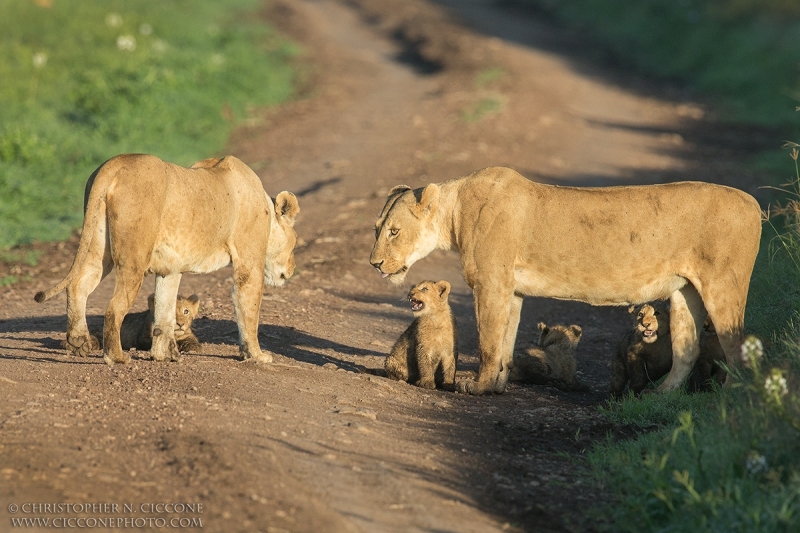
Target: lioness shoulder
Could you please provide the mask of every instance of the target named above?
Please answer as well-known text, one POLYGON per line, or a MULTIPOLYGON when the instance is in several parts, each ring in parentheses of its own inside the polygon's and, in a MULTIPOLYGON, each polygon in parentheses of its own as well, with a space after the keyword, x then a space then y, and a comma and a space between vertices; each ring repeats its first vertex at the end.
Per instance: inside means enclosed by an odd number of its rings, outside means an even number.
POLYGON ((451 287, 449 282, 443 280, 438 282, 424 281, 412 287, 407 297, 411 305, 415 319, 394 345, 384 365, 388 377, 408 382, 424 388, 454 388, 457 359, 457 328, 448 300, 451 287))
POLYGON ((576 377, 576 365, 575 352, 582 333, 582 328, 576 325, 566 326, 560 325, 548 326, 540 321, 538 325, 540 332, 539 345, 522 351, 516 350, 513 355, 512 365, 509 371, 509 380, 544 385, 551 385, 564 390, 588 390, 587 386, 579 382, 576 377))

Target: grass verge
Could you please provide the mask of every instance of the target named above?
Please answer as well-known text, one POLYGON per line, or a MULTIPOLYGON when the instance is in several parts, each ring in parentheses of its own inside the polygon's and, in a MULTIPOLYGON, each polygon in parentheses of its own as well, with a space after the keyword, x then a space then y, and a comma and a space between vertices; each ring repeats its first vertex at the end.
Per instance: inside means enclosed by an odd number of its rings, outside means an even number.
POLYGON ((79 3, 56 0, 0 1, 0 97, 0 199, 0 250, 22 243, 65 239, 82 221, 83 186, 93 169, 114 154, 129 152, 151 153, 182 165, 220 152, 232 128, 244 120, 255 120, 257 108, 280 103, 292 94, 293 73, 288 61, 296 51, 257 18, 261 2, 254 0, 135 0, 87 0, 79 3))

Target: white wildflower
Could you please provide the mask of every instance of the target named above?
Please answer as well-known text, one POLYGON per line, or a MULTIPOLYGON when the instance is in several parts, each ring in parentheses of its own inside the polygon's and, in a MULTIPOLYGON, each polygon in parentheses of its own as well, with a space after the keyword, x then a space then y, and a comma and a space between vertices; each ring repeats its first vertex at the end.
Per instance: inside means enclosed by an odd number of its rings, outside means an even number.
POLYGON ((105 21, 106 25, 112 28, 118 27, 122 25, 122 18, 119 14, 115 13, 111 13, 106 16, 105 21))
POLYGON ((745 465, 746 469, 751 475, 756 476, 767 472, 769 467, 766 458, 755 450, 751 450, 745 460, 745 465))
POLYGON ((136 39, 131 35, 122 35, 117 38, 116 45, 119 50, 128 51, 134 51, 136 48, 136 39))
POLYGON ((742 358, 746 364, 759 360, 763 355, 764 351, 762 341, 753 335, 751 335, 746 338, 741 347, 742 358))
POLYGON ((140 25, 139 30, 140 34, 147 36, 151 35, 153 32, 153 28, 150 24, 144 23, 140 25))
POLYGON ((33 66, 38 69, 44 67, 47 63, 48 59, 47 55, 43 52, 37 52, 32 59, 33 66))
POLYGON ((773 369, 770 375, 766 379, 764 383, 764 387, 767 393, 771 396, 779 399, 788 394, 788 388, 786 380, 778 369, 773 369))
POLYGON ((159 39, 155 39, 152 45, 154 51, 160 53, 162 53, 166 51, 168 47, 168 44, 163 40, 159 39))
POLYGON ((222 65, 225 61, 225 56, 222 54, 216 53, 211 56, 211 63, 216 66, 218 66, 222 65))

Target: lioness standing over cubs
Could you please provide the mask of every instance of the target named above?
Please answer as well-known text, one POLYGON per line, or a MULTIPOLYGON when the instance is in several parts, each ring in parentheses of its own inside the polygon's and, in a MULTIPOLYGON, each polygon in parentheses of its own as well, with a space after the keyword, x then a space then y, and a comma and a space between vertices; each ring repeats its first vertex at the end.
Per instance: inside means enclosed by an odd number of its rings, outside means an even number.
POLYGON ((68 325, 66 340, 70 352, 84 357, 98 342, 89 334, 85 314, 87 297, 112 268, 116 268, 115 289, 105 315, 103 338, 104 359, 109 365, 128 362, 130 358, 121 348, 120 327, 147 274, 155 273, 154 328, 162 333, 154 336, 150 353, 154 360, 179 359, 179 353, 174 333, 176 297, 183 272, 210 273, 232 263, 234 272, 233 301, 239 333, 239 348, 242 358, 271 363, 272 355, 261 352, 257 332, 264 284, 281 285, 293 272, 296 235, 292 227, 300 206, 292 193, 282 191, 274 201, 266 194, 259 178, 248 166, 233 156, 203 160, 186 169, 149 155, 129 154, 114 157, 103 164, 90 176, 85 189, 83 230, 74 262, 67 276, 56 286, 35 296, 36 302, 43 302, 66 288, 68 325))
POLYGON ((411 288, 408 297, 415 319, 403 333, 393 347, 384 364, 388 377, 412 383, 420 387, 431 389, 438 387, 454 389, 457 358, 457 329, 454 317, 448 302, 448 298, 451 288, 449 282, 443 280, 438 282, 424 281, 411 288))
POLYGON ((406 186, 393 187, 375 225, 376 240, 369 260, 382 276, 400 284, 411 265, 435 249, 458 249, 466 282, 473 289, 478 330, 480 366, 476 380, 459 382, 458 389, 471 395, 505 391, 524 295, 583 301, 595 305, 622 305, 639 304, 662 298, 670 298, 673 365, 659 391, 674 390, 685 381, 698 355, 698 337, 707 314, 711 317, 730 366, 737 366, 736 352, 742 338, 746 300, 761 233, 761 213, 758 203, 748 194, 730 187, 698 182, 683 182, 659 185, 586 188, 552 186, 531 182, 510 168, 489 167, 468 176, 414 190, 406 186))

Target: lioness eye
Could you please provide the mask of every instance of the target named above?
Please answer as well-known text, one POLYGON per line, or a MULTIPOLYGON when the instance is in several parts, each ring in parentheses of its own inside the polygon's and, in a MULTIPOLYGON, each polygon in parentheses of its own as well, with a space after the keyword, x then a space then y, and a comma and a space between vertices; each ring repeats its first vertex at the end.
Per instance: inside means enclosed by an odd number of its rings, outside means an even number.
POLYGON ((390 235, 395 236, 399 233, 399 229, 390 229, 390 235))

